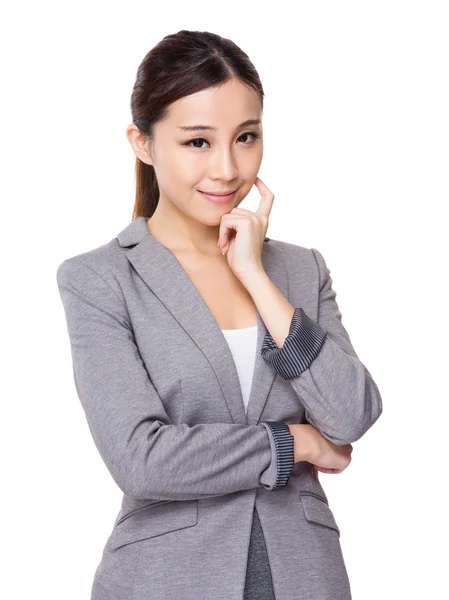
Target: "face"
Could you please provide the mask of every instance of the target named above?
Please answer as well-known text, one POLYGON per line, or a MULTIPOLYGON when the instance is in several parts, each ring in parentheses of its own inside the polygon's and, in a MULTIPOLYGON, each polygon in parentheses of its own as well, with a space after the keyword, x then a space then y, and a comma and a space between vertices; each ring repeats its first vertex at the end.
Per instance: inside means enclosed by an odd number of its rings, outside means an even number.
POLYGON ((204 225, 219 225, 221 216, 240 204, 252 188, 257 177, 263 155, 262 118, 260 101, 256 93, 234 78, 217 88, 211 88, 180 99, 170 106, 169 116, 155 125, 153 144, 143 146, 144 139, 135 128, 127 133, 136 155, 143 161, 154 166, 160 192, 159 204, 164 205, 164 212, 171 208, 204 225), (236 190, 231 199, 224 203, 215 203, 205 197, 201 192, 221 192, 236 190), (198 129, 198 125, 207 126, 207 129, 198 129), (249 120, 261 123, 244 123, 249 120))

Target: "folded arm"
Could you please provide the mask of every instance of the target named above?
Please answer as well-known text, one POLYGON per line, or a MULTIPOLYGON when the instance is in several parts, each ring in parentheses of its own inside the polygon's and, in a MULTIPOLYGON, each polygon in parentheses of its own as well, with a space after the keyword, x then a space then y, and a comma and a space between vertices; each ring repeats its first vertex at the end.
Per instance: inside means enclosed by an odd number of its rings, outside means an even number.
POLYGON ((293 439, 287 424, 273 421, 252 425, 221 423, 189 425, 185 424, 171 425, 161 400, 152 383, 138 349, 124 302, 109 284, 92 268, 75 257, 60 263, 57 272, 57 282, 67 321, 76 390, 83 407, 93 439, 103 460, 116 483, 127 496, 140 499, 184 500, 217 496, 259 487, 277 491, 286 485, 293 465, 293 439))
POLYGON ((319 271, 320 278, 318 318, 316 322, 305 313, 302 307, 295 307, 289 326, 289 332, 281 347, 277 346, 270 332, 266 334, 261 351, 262 355, 284 379, 289 380, 293 389, 304 406, 307 420, 322 433, 322 435, 337 445, 346 445, 358 440, 376 421, 382 413, 382 401, 379 390, 368 370, 359 359, 352 345, 348 334, 342 323, 342 316, 336 301, 336 293, 333 289, 331 276, 323 257, 318 250, 312 249, 319 271))

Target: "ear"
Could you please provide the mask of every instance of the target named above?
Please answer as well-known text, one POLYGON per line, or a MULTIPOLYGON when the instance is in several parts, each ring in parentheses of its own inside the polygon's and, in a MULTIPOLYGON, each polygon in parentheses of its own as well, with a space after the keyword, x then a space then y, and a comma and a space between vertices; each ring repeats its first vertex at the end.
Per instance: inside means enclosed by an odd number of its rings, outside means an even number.
POLYGON ((129 142, 136 156, 143 162, 150 165, 153 165, 153 160, 150 152, 149 145, 149 141, 147 136, 143 134, 135 124, 129 124, 126 129, 126 135, 129 142))

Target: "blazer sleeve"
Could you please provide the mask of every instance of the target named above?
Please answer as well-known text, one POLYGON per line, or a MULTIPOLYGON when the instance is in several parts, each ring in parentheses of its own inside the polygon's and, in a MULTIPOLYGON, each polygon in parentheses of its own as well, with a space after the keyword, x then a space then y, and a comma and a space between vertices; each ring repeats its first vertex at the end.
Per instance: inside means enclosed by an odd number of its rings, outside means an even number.
POLYGON ((342 315, 339 310, 330 272, 321 253, 316 249, 312 248, 319 272, 319 305, 317 322, 310 318, 301 307, 296 307, 291 321, 288 335, 280 349, 268 331, 262 345, 261 354, 283 378, 289 381, 293 389, 304 406, 306 419, 328 439, 337 445, 346 445, 358 440, 377 420, 382 412, 382 400, 379 390, 370 373, 359 359, 352 345, 349 335, 342 323, 342 315))
POLYGON ((220 423, 188 425, 170 423, 162 402, 151 381, 136 344, 128 314, 120 289, 116 289, 90 266, 73 257, 62 262, 57 269, 57 283, 65 314, 70 342, 75 387, 85 413, 94 442, 107 468, 117 484, 126 495, 138 499, 185 500, 218 496, 259 487, 278 491, 286 485, 293 466, 293 438, 286 423, 273 421, 252 425, 220 423))

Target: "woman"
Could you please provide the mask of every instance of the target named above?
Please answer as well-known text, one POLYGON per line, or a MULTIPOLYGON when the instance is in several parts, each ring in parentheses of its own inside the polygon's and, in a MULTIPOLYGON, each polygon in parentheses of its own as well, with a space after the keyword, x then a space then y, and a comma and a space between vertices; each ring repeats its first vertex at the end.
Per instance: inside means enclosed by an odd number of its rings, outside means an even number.
POLYGON ((378 388, 354 350, 342 324, 329 271, 320 252, 265 237, 274 196, 257 176, 263 155, 262 123, 263 91, 257 73, 245 53, 229 40, 208 32, 182 31, 165 37, 141 62, 131 99, 132 121, 126 133, 136 157, 137 192, 132 222, 108 243, 66 260, 58 267, 57 280, 67 319, 76 387, 98 450, 124 495, 121 507, 94 578, 91 600, 208 599, 288 599, 350 600, 351 591, 339 541, 340 533, 317 472, 340 473, 350 464, 352 446, 381 416, 382 403, 378 388), (254 185, 261 191, 260 205, 255 213, 238 207, 254 185))

